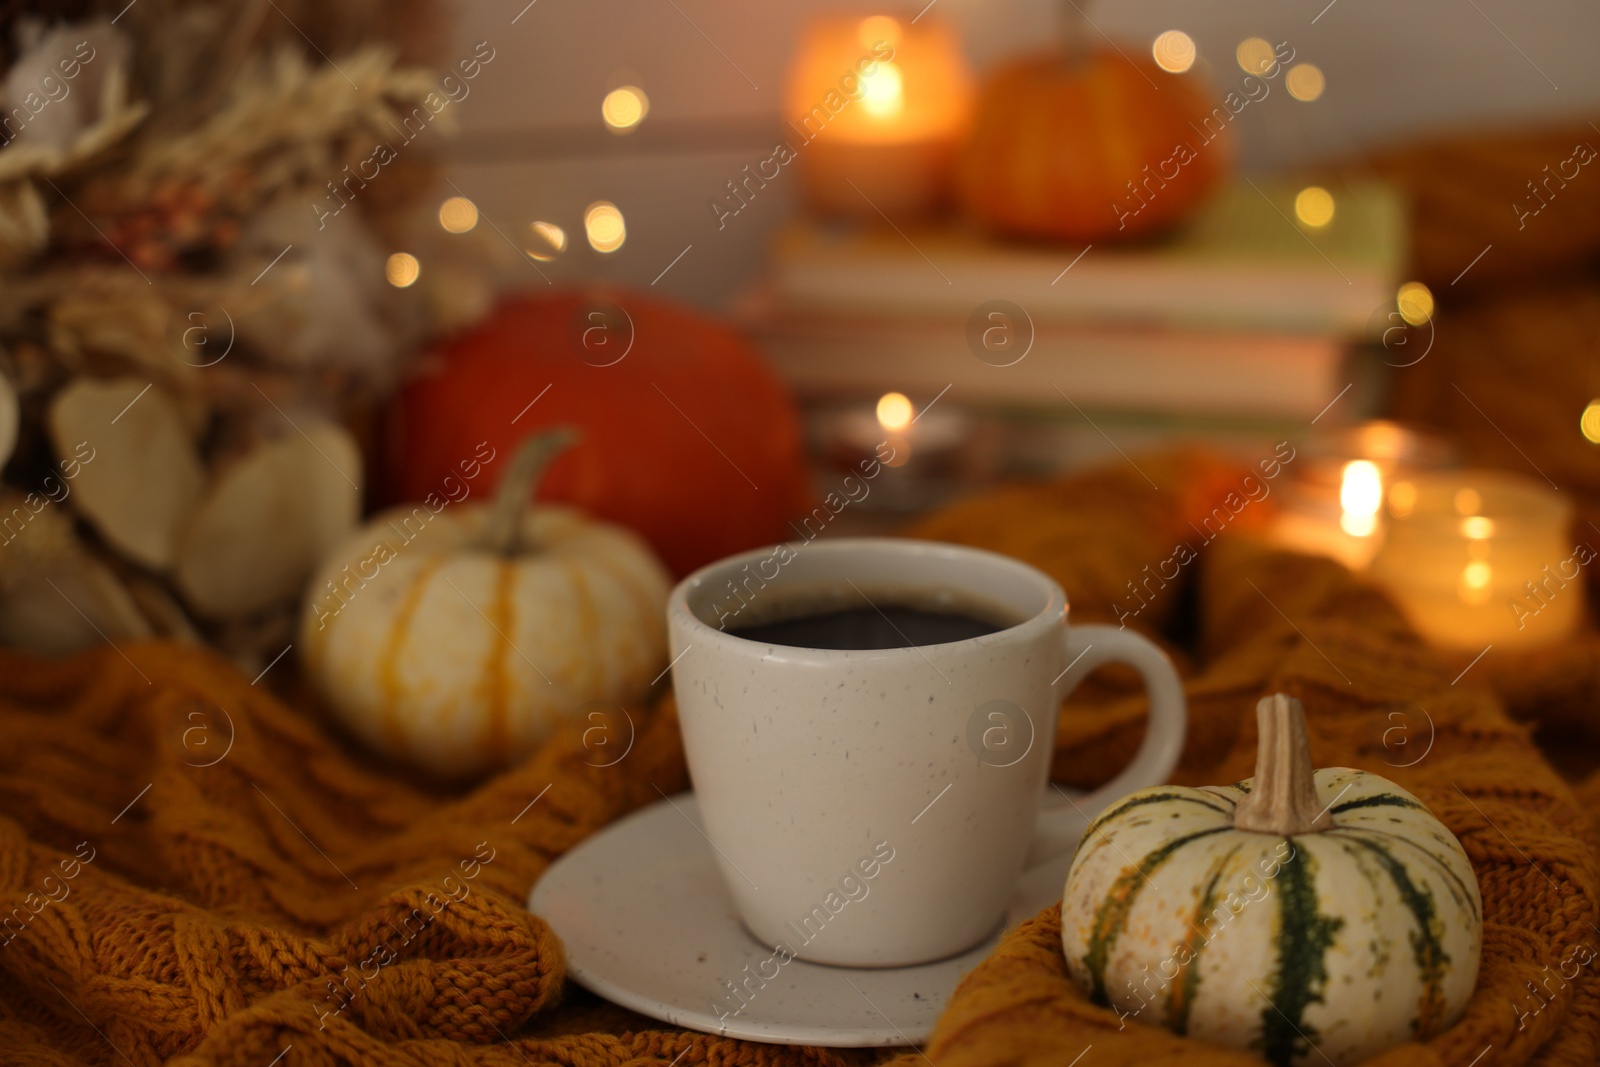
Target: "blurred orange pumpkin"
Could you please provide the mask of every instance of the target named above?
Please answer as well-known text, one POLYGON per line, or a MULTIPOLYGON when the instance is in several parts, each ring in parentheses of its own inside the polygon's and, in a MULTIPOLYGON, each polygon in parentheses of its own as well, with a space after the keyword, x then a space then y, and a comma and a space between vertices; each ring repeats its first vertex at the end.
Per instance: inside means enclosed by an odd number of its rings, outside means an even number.
MULTIPOLYGON (((540 500, 567 502, 639 532, 678 576, 722 556, 792 536, 788 521, 810 506, 799 417, 786 387, 752 346, 730 329, 695 311, 632 293, 570 293, 507 300, 478 326, 446 344, 394 401, 388 436, 389 496, 393 501, 451 497, 451 486, 463 486, 459 471, 485 441, 499 457, 510 456, 515 444, 536 431, 563 424, 579 429, 578 442, 554 462, 541 484, 540 500)), ((467 489, 482 494, 497 484, 509 459, 482 465, 482 477, 467 489)))
POLYGON ((1125 54, 1108 47, 1077 54, 1040 55, 1015 62, 993 74, 981 94, 974 126, 958 170, 958 193, 964 211, 994 231, 1013 236, 1092 242, 1140 237, 1165 230, 1185 218, 1230 168, 1233 155, 1232 115, 1195 74, 1170 74, 1144 55, 1125 54))

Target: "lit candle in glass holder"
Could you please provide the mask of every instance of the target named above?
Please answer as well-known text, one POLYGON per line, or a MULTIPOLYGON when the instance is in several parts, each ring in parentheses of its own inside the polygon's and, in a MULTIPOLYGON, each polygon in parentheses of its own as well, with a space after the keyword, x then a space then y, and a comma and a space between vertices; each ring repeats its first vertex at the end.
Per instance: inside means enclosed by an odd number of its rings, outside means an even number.
POLYGON ((951 169, 972 112, 973 81, 956 35, 934 15, 911 20, 875 15, 823 17, 811 23, 802 38, 786 87, 785 108, 808 202, 818 211, 877 219, 879 210, 896 217, 925 213, 947 200, 951 169))
POLYGON ((1373 561, 1370 575, 1391 594, 1419 633, 1438 646, 1476 650, 1486 646, 1527 647, 1556 642, 1573 632, 1584 614, 1583 567, 1595 557, 1592 547, 1569 539, 1573 506, 1565 496, 1533 480, 1498 472, 1472 471, 1420 475, 1395 482, 1388 496, 1389 526, 1384 546, 1373 561))
POLYGON ((908 396, 898 392, 883 394, 874 404, 853 407, 837 412, 831 421, 830 444, 849 454, 836 457, 851 462, 856 456, 876 456, 887 467, 908 469, 924 476, 941 473, 971 436, 971 420, 965 413, 951 405, 927 405, 919 414, 908 396))
POLYGON ((1274 545, 1302 553, 1332 557, 1353 570, 1365 570, 1381 546, 1384 534, 1382 507, 1386 486, 1403 475, 1443 467, 1452 459, 1448 444, 1439 439, 1381 419, 1336 431, 1308 443, 1294 463, 1266 538, 1274 545))
POLYGON ((956 484, 986 470, 993 444, 986 440, 969 414, 947 401, 925 405, 919 412, 907 395, 890 391, 873 403, 853 406, 826 413, 819 424, 823 454, 830 465, 841 471, 874 471, 873 507, 912 511, 930 505, 948 494, 956 484))
POLYGON ((903 466, 910 458, 909 444, 905 438, 915 418, 912 405, 907 397, 897 392, 891 392, 879 398, 874 410, 875 419, 884 436, 883 443, 889 454, 885 461, 891 467, 903 466))

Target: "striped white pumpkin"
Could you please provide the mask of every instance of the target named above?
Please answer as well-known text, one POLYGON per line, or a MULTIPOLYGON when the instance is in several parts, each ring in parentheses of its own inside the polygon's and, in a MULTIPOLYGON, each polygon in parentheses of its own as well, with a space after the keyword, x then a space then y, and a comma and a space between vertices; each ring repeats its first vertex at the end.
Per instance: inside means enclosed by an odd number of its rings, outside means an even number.
POLYGON ((1234 1047, 1252 1049, 1274 1064, 1353 1064, 1404 1041, 1427 1039, 1459 1018, 1475 986, 1482 940, 1481 899, 1474 873, 1458 841, 1413 795, 1377 775, 1347 768, 1325 768, 1314 773, 1315 802, 1332 818, 1332 828, 1287 835, 1235 828, 1234 812, 1258 778, 1227 787, 1158 787, 1133 794, 1116 803, 1089 826, 1070 871, 1062 906, 1062 941, 1069 974, 1090 997, 1129 1018, 1234 1047))
MULTIPOLYGON (((592 520, 573 509, 543 505, 522 511, 517 539, 525 547, 508 554, 484 546, 489 507, 457 503, 430 515, 429 508, 399 508, 380 514, 328 558, 308 592, 300 635, 308 676, 342 722, 362 741, 388 756, 447 777, 467 776, 508 764, 534 749, 562 719, 579 716, 593 702, 628 702, 642 697, 666 663, 665 603, 671 579, 649 547, 631 531, 592 520)), ((627 738, 607 738, 621 750, 627 738)))

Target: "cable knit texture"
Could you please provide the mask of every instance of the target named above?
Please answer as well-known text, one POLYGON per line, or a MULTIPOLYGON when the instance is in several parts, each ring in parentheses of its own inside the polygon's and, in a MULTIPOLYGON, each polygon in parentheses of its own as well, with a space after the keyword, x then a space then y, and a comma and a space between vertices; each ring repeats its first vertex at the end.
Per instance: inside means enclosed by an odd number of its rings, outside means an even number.
MULTIPOLYGON (((566 726, 531 759, 466 793, 433 791, 358 755, 302 699, 281 700, 208 653, 173 643, 99 649, 53 663, 0 652, 0 1064, 26 1065, 337 1065, 868 1064, 897 1053, 766 1046, 682 1031, 623 1011, 565 983, 561 943, 521 902, 550 861, 620 815, 688 786, 672 701, 632 710, 637 742, 615 766, 594 767, 579 724, 566 726)), ((915 533, 999 549, 1045 568, 1073 594, 1076 619, 1126 619, 1169 644, 1185 673, 1193 721, 1179 782, 1230 782, 1252 773, 1255 699, 1281 689, 1305 702, 1317 763, 1359 766, 1386 774, 1421 797, 1460 836, 1481 881, 1486 929, 1481 982, 1463 1022, 1424 1045, 1401 1047, 1375 1064, 1593 1064, 1600 1038, 1594 963, 1570 983, 1550 979, 1574 945, 1598 947, 1595 833, 1586 811, 1474 673, 1423 648, 1385 600, 1330 563, 1258 551, 1241 537, 1200 544, 1191 526, 1245 472, 1194 457, 1166 457, 1035 488, 999 490, 930 518, 915 533), (1138 611, 1123 584, 1168 557, 1180 539, 1196 543, 1200 556, 1138 611)), ((1084 1067, 1180 1062, 1189 1067, 1259 1063, 1254 1057, 1171 1035, 1091 1005, 1066 978, 1055 907, 1015 930, 960 986, 923 1053, 900 1052, 895 1065, 1066 1064, 1092 1045, 1084 1067)), ((1054 768, 1060 781, 1091 786, 1130 756, 1142 734, 1143 700, 1130 678, 1108 669, 1064 706, 1054 768)))

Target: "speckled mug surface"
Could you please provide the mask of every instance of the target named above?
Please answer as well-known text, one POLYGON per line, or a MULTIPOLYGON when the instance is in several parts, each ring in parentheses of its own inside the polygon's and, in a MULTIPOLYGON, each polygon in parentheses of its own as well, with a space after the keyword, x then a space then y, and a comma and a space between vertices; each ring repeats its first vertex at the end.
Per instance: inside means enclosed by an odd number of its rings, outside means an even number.
POLYGON ((690 774, 708 839, 745 925, 762 944, 788 957, 847 966, 883 967, 924 963, 962 952, 995 930, 1023 867, 1072 850, 1092 816, 1120 795, 1165 781, 1182 749, 1187 710, 1179 680, 1164 652, 1137 634, 1107 626, 1069 626, 1067 596, 1049 576, 1012 558, 966 547, 892 537, 797 542, 745 553, 702 568, 675 587, 667 606, 675 689, 690 774), (1113 660, 1136 667, 1150 692, 1151 726, 1135 759, 1111 783, 1076 803, 1053 804, 1046 796, 1058 704, 1086 673, 1113 660), (862 607, 884 603, 987 605, 1016 624, 979 637, 942 644, 871 650, 812 649, 760 643, 735 632, 779 604, 803 601, 862 607))

